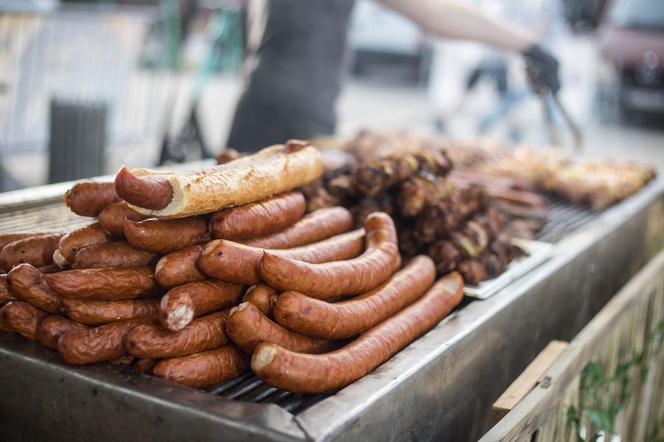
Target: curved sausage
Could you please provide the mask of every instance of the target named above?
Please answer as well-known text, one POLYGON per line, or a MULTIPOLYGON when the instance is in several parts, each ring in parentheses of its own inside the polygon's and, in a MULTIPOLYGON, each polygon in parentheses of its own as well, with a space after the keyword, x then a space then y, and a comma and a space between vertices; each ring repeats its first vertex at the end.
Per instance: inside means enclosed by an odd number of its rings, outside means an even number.
POLYGON ((82 216, 96 217, 106 207, 110 204, 119 201, 113 182, 93 182, 92 181, 76 183, 72 188, 66 191, 64 195, 64 204, 68 207, 75 213, 82 216))
POLYGON ((9 289, 7 280, 8 276, 7 274, 0 274, 0 307, 8 302, 16 299, 15 295, 9 289))
POLYGON ((274 306, 277 301, 279 294, 276 290, 266 284, 261 283, 251 287, 246 293, 243 298, 243 302, 249 302, 253 304, 264 314, 269 317, 272 317, 273 310, 274 306))
POLYGON ((30 264, 20 264, 12 269, 9 273, 7 279, 8 284, 16 297, 50 313, 57 313, 61 311, 62 307, 62 300, 60 296, 50 288, 46 282, 45 277, 42 273, 30 264))
POLYGON ((55 232, 27 232, 25 233, 16 233, 0 234, 0 250, 9 243, 20 240, 34 237, 39 236, 49 235, 55 232))
POLYGON ((214 237, 236 241, 260 237, 278 232, 290 226, 303 217, 306 209, 305 197, 299 192, 287 192, 262 201, 222 210, 213 214, 210 221, 210 229, 214 237))
POLYGON ((3 306, 0 310, 0 320, 6 328, 21 335, 27 339, 34 341, 37 337, 37 330, 39 322, 48 314, 42 310, 37 308, 26 302, 18 301, 11 301, 3 306))
POLYGON ((202 250, 202 246, 198 245, 193 245, 168 254, 164 256, 157 262, 155 270, 155 278, 160 285, 165 288, 170 288, 190 282, 198 281, 206 279, 206 276, 200 272, 196 264, 202 250))
POLYGON ((107 243, 110 241, 110 238, 97 222, 93 224, 77 229, 63 236, 58 243, 57 248, 52 255, 54 263, 63 268, 73 263, 77 252, 83 248, 95 245, 107 243))
POLYGON ((228 345, 219 348, 187 356, 163 360, 157 363, 153 370, 153 374, 157 376, 173 382, 199 388, 205 387, 224 382, 235 377, 245 371, 248 366, 248 358, 234 346, 228 345))
POLYGON ((130 299, 154 293, 157 288, 151 268, 147 267, 135 267, 133 268, 80 269, 66 271, 45 275, 46 281, 50 287, 62 296, 66 297, 82 299, 113 300, 130 299))
POLYGON ((258 270, 258 265, 264 253, 268 253, 278 256, 306 262, 317 263, 342 260, 356 257, 361 253, 364 246, 364 231, 361 229, 332 237, 316 243, 290 249, 270 249, 266 250, 226 240, 213 240, 205 246, 197 262, 199 269, 204 273, 213 278, 234 283, 249 285, 255 284, 261 280, 258 270))
POLYGON ((49 265, 53 263, 53 254, 62 235, 58 233, 31 237, 18 240, 5 245, 0 252, 0 267, 7 270, 21 263, 28 263, 38 267, 49 265))
POLYGON ((201 217, 184 218, 168 220, 152 219, 137 222, 125 218, 123 225, 123 232, 129 244, 136 248, 156 253, 164 254, 172 252, 194 244, 204 243, 210 239, 207 222, 201 217))
POLYGON ((236 304, 244 287, 219 281, 200 281, 185 284, 171 289, 162 297, 159 307, 159 319, 163 327, 172 331, 178 331, 184 329, 194 318, 206 313, 222 309, 236 304))
POLYGON ((83 301, 76 299, 67 299, 63 299, 64 309, 68 317, 76 321, 89 325, 100 325, 121 320, 143 318, 151 318, 156 319, 158 311, 158 307, 159 301, 154 299, 136 300, 102 301, 83 301))
POLYGON ((335 343, 330 341, 311 338, 288 330, 268 318, 252 303, 245 302, 232 309, 226 321, 226 333, 229 339, 239 346, 246 353, 251 354, 260 342, 277 343, 285 348, 300 352, 313 353, 320 353, 328 351, 335 347, 335 343))
POLYGON ((173 332, 167 330, 158 325, 144 324, 133 328, 126 338, 125 347, 129 354, 140 357, 149 358, 162 358, 182 356, 216 348, 228 342, 224 330, 224 324, 228 311, 220 311, 195 319, 181 331, 173 332))
POLYGON ((342 339, 358 335, 393 315, 422 296, 435 280, 436 270, 433 261, 426 256, 421 255, 416 257, 405 267, 382 285, 352 300, 335 303, 330 303, 295 292, 284 292, 279 298, 274 308, 274 317, 278 323, 289 329, 308 336, 326 339, 342 339))
POLYGON ((115 237, 124 237, 123 226, 124 219, 129 219, 133 221, 141 221, 147 218, 146 216, 142 215, 130 208, 128 204, 122 200, 109 205, 99 213, 98 220, 99 225, 109 234, 115 237))
POLYGON ((320 241, 338 234, 346 232, 351 229, 353 225, 353 221, 351 213, 346 209, 342 207, 332 207, 318 210, 307 215, 289 227, 279 232, 269 235, 245 241, 242 242, 249 246, 264 248, 280 249, 291 248, 320 241))
POLYGON ((365 222, 367 248, 361 256, 350 260, 313 264, 291 259, 266 252, 259 264, 260 275, 267 284, 281 291, 297 291, 316 298, 323 299, 360 293, 373 289, 385 281, 399 268, 401 259, 399 255, 396 230, 393 221, 387 214, 380 212, 373 212, 365 222))
POLYGON ((125 242, 112 242, 108 243, 89 246, 79 250, 76 254, 71 268, 79 269, 92 268, 111 268, 130 267, 147 266, 153 264, 157 258, 156 254, 134 248, 125 242))
POLYGON ((74 331, 88 329, 85 325, 79 323, 58 315, 49 315, 42 320, 37 327, 36 336, 37 341, 44 346, 53 349, 57 349, 57 345, 59 338, 63 335, 74 331))
POLYGON ((311 355, 293 352, 280 346, 266 342, 258 345, 252 357, 251 366, 254 372, 268 384, 294 392, 319 393, 336 390, 349 384, 369 373, 411 342, 434 326, 454 309, 460 302, 463 296, 463 281, 459 273, 452 273, 440 279, 423 297, 394 316, 375 326, 347 345, 336 351, 321 355, 311 355))
POLYGON ((124 200, 136 206, 153 210, 157 210, 165 208, 171 201, 173 197, 173 189, 168 179, 157 175, 139 177, 131 173, 126 167, 122 167, 116 176, 115 181, 115 189, 118 195, 124 200))

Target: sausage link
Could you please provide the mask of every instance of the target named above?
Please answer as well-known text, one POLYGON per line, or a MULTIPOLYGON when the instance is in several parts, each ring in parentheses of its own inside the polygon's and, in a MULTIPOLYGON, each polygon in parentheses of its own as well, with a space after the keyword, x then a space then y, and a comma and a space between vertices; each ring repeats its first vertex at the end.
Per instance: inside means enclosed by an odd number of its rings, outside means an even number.
POLYGON ((326 339, 339 339, 348 338, 359 334, 388 318, 423 295, 435 280, 436 270, 433 261, 426 256, 422 255, 415 258, 405 267, 382 285, 352 300, 336 303, 331 303, 306 296, 296 292, 286 292, 281 295, 274 308, 274 317, 278 323, 289 329, 308 336, 326 339))
POLYGON ((44 346, 53 349, 57 349, 57 345, 59 338, 63 335, 74 331, 87 329, 88 328, 84 325, 59 315, 49 315, 42 320, 37 327, 36 336, 37 341, 44 346))
POLYGON ((63 298, 64 309, 69 318, 88 325, 100 325, 121 320, 143 318, 147 319, 149 318, 156 319, 158 311, 158 305, 159 301, 154 299, 136 300, 102 301, 92 301, 63 298))
POLYGON ((110 204, 99 213, 98 220, 99 225, 109 234, 115 237, 124 237, 123 226, 124 219, 129 219, 133 221, 141 221, 147 218, 143 215, 142 215, 130 208, 126 202, 121 201, 110 204))
POLYGON ((12 269, 8 274, 7 281, 10 288, 17 298, 35 306, 50 313, 59 313, 62 309, 62 299, 56 292, 51 289, 47 283, 43 274, 30 264, 20 264, 12 269))
POLYGON ((351 213, 346 209, 342 207, 332 207, 318 210, 307 215, 289 227, 279 232, 269 235, 242 242, 250 246, 263 248, 282 249, 295 247, 320 241, 338 234, 346 232, 352 228, 353 222, 351 213))
POLYGON ((164 256, 157 262, 155 272, 155 279, 163 288, 170 288, 190 282, 198 281, 206 279, 206 276, 200 272, 196 264, 202 250, 202 246, 198 245, 193 245, 168 254, 164 256))
POLYGON ((0 306, 1 306, 11 301, 16 299, 15 295, 11 291, 8 286, 8 274, 0 274, 0 306))
POLYGON ((139 177, 131 173, 126 167, 122 167, 116 176, 115 181, 115 188, 118 195, 123 199, 133 205, 144 208, 154 210, 164 209, 171 201, 173 197, 173 189, 168 179, 157 175, 153 176, 139 177))
POLYGON ((57 247, 52 256, 54 262, 63 269, 74 262, 76 253, 83 248, 95 245, 107 243, 110 241, 110 237, 101 227, 97 222, 75 230, 63 236, 60 240, 57 247))
POLYGON ((156 364, 157 360, 146 358, 136 358, 133 364, 134 368, 140 373, 150 373, 156 364))
POLYGON ((172 252, 194 244, 199 244, 209 241, 210 237, 207 222, 201 217, 184 218, 168 220, 152 219, 137 222, 125 218, 123 225, 123 232, 129 244, 136 248, 156 253, 164 254, 172 252))
POLYGON ((53 234, 55 232, 27 232, 25 233, 16 233, 0 234, 0 250, 10 243, 16 241, 33 237, 53 234))
POLYGON ((224 330, 224 323, 228 315, 228 311, 220 311, 195 319, 181 331, 171 332, 158 325, 145 324, 135 327, 127 336, 125 347, 129 354, 140 357, 149 358, 163 358, 183 356, 215 348, 227 343, 227 339, 224 330))
POLYGON ((72 188, 66 191, 64 195, 64 199, 65 205, 78 215, 94 217, 98 216, 101 211, 110 204, 119 201, 119 197, 115 190, 114 182, 88 182, 76 183, 72 188))
POLYGON ((135 267, 133 268, 80 269, 66 271, 45 275, 46 281, 51 288, 64 297, 83 299, 114 300, 131 299, 155 293, 158 287, 155 282, 151 268, 147 267, 135 267))
POLYGON ((376 212, 368 216, 365 222, 367 248, 362 255, 351 260, 314 264, 296 260, 266 252, 259 264, 260 275, 267 284, 281 291, 296 291, 320 299, 326 299, 334 297, 361 293, 372 289, 384 282, 399 268, 401 259, 399 254, 396 230, 392 219, 386 213, 376 212))
POLYGON ((418 337, 433 327, 453 310, 460 302, 463 296, 463 281, 459 273, 451 273, 440 279, 423 297, 394 316, 375 326, 347 345, 336 351, 321 355, 312 355, 297 353, 271 343, 262 343, 258 345, 252 357, 251 366, 254 372, 267 383, 275 387, 295 392, 310 393, 320 393, 336 390, 345 386, 368 374, 418 337))
POLYGON ((157 258, 156 254, 134 248, 125 242, 112 242, 108 243, 89 246, 79 250, 76 254, 71 268, 81 269, 90 268, 113 268, 130 267, 147 266, 153 264, 157 258))
POLYGON ((4 269, 8 270, 17 265, 23 263, 28 263, 38 267, 49 265, 53 263, 53 255, 55 250, 62 235, 58 233, 56 234, 50 234, 31 237, 18 240, 5 245, 0 252, 0 266, 4 269))
POLYGON ((264 314, 268 317, 272 317, 274 307, 280 294, 276 290, 266 284, 261 283, 251 287, 243 297, 243 302, 249 302, 253 304, 264 314))
POLYGON ((169 381, 194 387, 202 388, 227 381, 237 376, 246 370, 248 366, 248 357, 231 344, 216 349, 182 357, 162 360, 153 368, 153 374, 169 381))
POLYGON ((184 329, 195 317, 237 304, 243 288, 244 287, 219 281, 199 281, 185 284, 171 289, 162 297, 159 307, 159 319, 163 327, 171 331, 178 331, 184 329))
POLYGON ((311 338, 286 329, 268 318, 253 303, 245 302, 232 309, 226 322, 226 333, 229 339, 239 346, 246 353, 251 354, 260 342, 276 343, 294 351, 310 353, 320 353, 328 351, 335 347, 335 343, 325 340, 311 338))
POLYGON ((364 246, 364 231, 360 229, 326 239, 316 243, 289 249, 263 249, 225 240, 214 240, 206 245, 198 260, 198 266, 201 271, 209 276, 221 280, 241 284, 250 285, 258 283, 261 279, 258 270, 258 265, 265 252, 278 256, 304 262, 317 263, 342 260, 356 257, 361 254, 364 246))
POLYGON ((299 192, 287 192, 262 201, 222 210, 213 214, 210 221, 210 229, 214 237, 236 241, 265 236, 278 232, 290 226, 303 217, 306 207, 305 197, 299 192))
POLYGON ((26 302, 18 301, 11 301, 3 306, 0 310, 0 320, 8 330, 15 332, 32 341, 36 340, 38 324, 48 313, 26 302))

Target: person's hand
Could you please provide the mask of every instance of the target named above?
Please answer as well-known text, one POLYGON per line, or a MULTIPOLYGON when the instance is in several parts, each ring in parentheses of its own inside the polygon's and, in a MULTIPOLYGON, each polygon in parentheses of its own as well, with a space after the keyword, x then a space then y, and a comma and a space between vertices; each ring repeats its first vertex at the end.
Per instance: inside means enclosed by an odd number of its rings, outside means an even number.
POLYGON ((558 92, 561 86, 558 72, 559 70, 559 62, 553 55, 539 45, 535 44, 526 49, 523 53, 526 63, 526 70, 532 86, 535 92, 539 94, 550 90, 554 95, 558 92))

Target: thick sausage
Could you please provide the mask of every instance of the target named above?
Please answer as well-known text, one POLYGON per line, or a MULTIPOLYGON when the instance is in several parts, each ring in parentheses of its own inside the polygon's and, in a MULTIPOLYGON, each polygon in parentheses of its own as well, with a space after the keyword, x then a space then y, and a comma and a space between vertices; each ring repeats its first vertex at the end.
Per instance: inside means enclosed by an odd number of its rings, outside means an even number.
POLYGON ((149 219, 137 222, 125 218, 123 225, 123 232, 129 244, 136 248, 156 253, 164 254, 172 252, 194 244, 200 244, 208 241, 210 237, 206 220, 201 217, 186 218, 169 220, 149 219))
POLYGON ((58 315, 48 315, 39 323, 36 334, 38 342, 47 348, 57 349, 57 344, 60 337, 65 334, 74 331, 88 329, 85 325, 79 323, 58 315))
POLYGON ((173 189, 168 179, 158 175, 153 175, 140 177, 133 174, 124 166, 115 177, 115 190, 120 197, 131 204, 140 207, 153 210, 157 210, 165 208, 171 201, 173 197, 173 189))
POLYGON ((62 300, 60 296, 50 288, 46 282, 45 277, 42 273, 30 264, 20 264, 12 269, 9 273, 7 279, 9 287, 18 299, 28 302, 37 307, 50 313, 57 313, 61 311, 62 307, 62 300))
POLYGON ((185 284, 171 289, 162 297, 159 308, 159 320, 166 329, 173 331, 179 331, 186 327, 195 317, 237 304, 239 298, 242 292, 242 286, 218 281, 199 281, 185 284))
POLYGON ((130 208, 126 202, 121 201, 110 204, 100 212, 98 219, 99 225, 109 234, 115 237, 124 237, 123 226, 124 219, 129 219, 133 221, 141 221, 147 218, 143 215, 142 215, 130 208))
POLYGON ((310 393, 320 393, 336 390, 349 384, 369 373, 411 342, 434 326, 457 306, 463 297, 463 280, 459 274, 451 273, 438 281, 423 297, 394 316, 375 326, 341 349, 324 355, 309 355, 290 351, 278 345, 266 342, 258 345, 252 357, 251 366, 254 372, 267 383, 275 387, 297 392, 310 393))
POLYGON ((15 241, 8 244, 0 250, 0 267, 7 270, 21 263, 28 263, 38 267, 49 265, 53 262, 53 254, 62 235, 58 233, 31 237, 15 241))
POLYGON ((277 301, 279 294, 276 290, 266 284, 261 283, 251 287, 246 293, 243 298, 243 302, 249 302, 253 304, 264 314, 269 317, 272 317, 273 310, 274 306, 277 301))
POLYGON ((147 267, 136 267, 132 268, 81 269, 66 271, 45 275, 46 280, 50 287, 62 296, 67 297, 83 299, 112 300, 131 299, 155 293, 158 288, 154 280, 151 268, 147 267))
POLYGON ((0 234, 0 249, 1 249, 8 244, 12 242, 37 236, 42 236, 51 234, 54 232, 31 232, 29 233, 16 233, 0 234))
POLYGON ((173 332, 167 330, 158 325, 144 324, 136 327, 127 335, 125 346, 129 354, 140 357, 149 358, 163 358, 183 356, 215 348, 228 342, 224 330, 224 324, 228 311, 220 311, 195 319, 181 331, 173 332))
POLYGON ((305 197, 299 192, 287 192, 259 202, 247 204, 242 206, 224 209, 213 214, 210 221, 210 229, 214 237, 236 241, 265 236, 278 232, 290 226, 303 217, 306 207, 305 197))
POLYGON ((16 299, 15 295, 9 289, 7 280, 8 276, 7 274, 0 274, 0 307, 8 302, 16 299))
POLYGON ((79 322, 90 325, 100 325, 121 320, 141 318, 151 318, 156 319, 158 311, 158 307, 159 301, 155 299, 135 300, 105 301, 83 301, 76 299, 67 299, 63 299, 64 309, 68 317, 79 322))
POLYGON ((105 361, 111 361, 123 357, 127 355, 124 345, 125 338, 129 331, 135 326, 146 322, 146 320, 138 319, 127 320, 115 322, 105 325, 90 329, 74 331, 66 334, 60 337, 57 348, 60 357, 65 363, 76 365, 105 361))
POLYGON ((98 216, 101 211, 110 204, 119 201, 113 182, 81 182, 76 184, 70 189, 65 192, 64 197, 65 205, 78 215, 94 217, 98 216))
POLYGON ((249 285, 258 283, 261 279, 257 268, 265 252, 278 256, 311 263, 319 263, 353 258, 361 254, 364 246, 364 231, 361 229, 339 235, 315 243, 290 249, 263 249, 225 240, 213 240, 205 246, 197 263, 200 270, 209 276, 221 280, 241 284, 249 285))
POLYGON ((76 254, 73 261, 72 268, 82 269, 87 268, 97 268, 130 267, 147 266, 153 264, 157 259, 157 255, 153 253, 134 248, 125 242, 112 242, 103 244, 93 245, 79 250, 76 254))
POLYGON ((6 328, 21 335, 30 340, 36 340, 38 324, 48 313, 26 302, 18 301, 11 301, 3 306, 0 310, 0 320, 6 328))
POLYGON ((274 317, 278 323, 289 329, 308 336, 326 339, 342 339, 358 335, 393 315, 422 296, 433 283, 436 275, 435 264, 426 256, 422 255, 417 257, 384 284, 352 300, 336 303, 331 303, 306 296, 296 292, 285 292, 279 298, 274 308, 274 317))
POLYGON ((243 243, 250 246, 263 248, 282 249, 295 247, 320 241, 338 234, 346 232, 352 228, 353 222, 352 215, 347 209, 340 207, 332 207, 318 210, 307 215, 289 227, 279 232, 269 235, 245 241, 243 243))
POLYGON ((251 354, 260 342, 276 343, 294 351, 310 353, 322 353, 332 349, 337 345, 330 341, 311 338, 288 330, 266 317, 253 303, 245 302, 232 309, 226 322, 226 333, 229 339, 239 346, 246 353, 251 354))
POLYGON ((291 259, 266 252, 259 264, 260 275, 267 284, 278 290, 285 291, 293 290, 316 298, 325 299, 334 297, 361 293, 372 289, 383 283, 399 268, 401 259, 399 254, 396 230, 392 219, 386 213, 376 212, 368 216, 365 222, 367 248, 363 254, 355 259, 317 264, 313 264, 291 259))
POLYGON ((54 264, 50 264, 52 265, 42 266, 37 268, 42 274, 46 274, 55 273, 61 271, 62 269, 58 266, 54 264))
POLYGON ((196 264, 202 250, 202 246, 198 245, 193 245, 170 253, 164 256, 157 262, 155 270, 155 278, 160 285, 165 288, 170 288, 190 282, 198 281, 206 279, 205 275, 201 273, 196 264))
POLYGON ((248 357, 231 344, 212 350, 187 356, 163 360, 157 363, 153 370, 153 374, 157 376, 173 382, 200 388, 209 386, 223 382, 233 378, 245 371, 248 366, 248 357))
POLYGON ((80 249, 94 245, 107 243, 111 240, 109 236, 97 222, 92 224, 75 230, 63 236, 60 240, 57 247, 52 256, 55 263, 63 269, 74 262, 75 256, 80 249))

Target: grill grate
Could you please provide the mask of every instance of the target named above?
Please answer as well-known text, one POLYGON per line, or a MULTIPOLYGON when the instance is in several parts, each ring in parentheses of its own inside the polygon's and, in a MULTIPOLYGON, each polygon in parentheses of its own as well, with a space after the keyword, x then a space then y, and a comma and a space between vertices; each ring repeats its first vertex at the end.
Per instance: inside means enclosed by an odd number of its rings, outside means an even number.
POLYGON ((540 241, 555 243, 572 233, 598 216, 598 212, 593 212, 590 208, 582 206, 568 204, 559 199, 551 198, 547 221, 536 238, 540 241))

